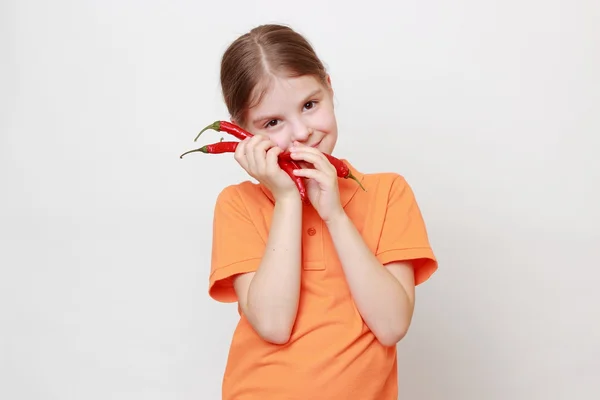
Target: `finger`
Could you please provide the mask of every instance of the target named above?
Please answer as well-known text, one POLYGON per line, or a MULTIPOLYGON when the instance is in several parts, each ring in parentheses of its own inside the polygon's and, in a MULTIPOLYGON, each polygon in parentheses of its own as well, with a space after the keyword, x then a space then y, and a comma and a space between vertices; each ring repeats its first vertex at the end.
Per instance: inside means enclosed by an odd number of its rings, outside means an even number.
POLYGON ((335 172, 335 168, 333 166, 325 156, 316 149, 311 149, 318 151, 316 152, 309 150, 295 150, 291 152, 291 159, 298 160, 313 164, 315 168, 324 172, 331 174, 335 172))
POLYGON ((273 173, 280 169, 278 156, 284 151, 280 147, 276 146, 272 146, 266 153, 266 172, 273 173))
POLYGON ((258 171, 258 170, 255 158, 255 148, 257 144, 264 139, 260 136, 256 135, 251 137, 248 142, 245 151, 245 155, 248 161, 248 165, 251 173, 255 175, 258 171))
POLYGON ((291 149, 290 153, 307 153, 314 154, 329 162, 329 161, 325 155, 319 149, 301 144, 297 142, 294 142, 294 144, 291 149))
POLYGON ((306 145, 297 141, 294 141, 292 145, 292 150, 302 150, 310 152, 317 154, 323 154, 320 150, 315 147, 309 146, 306 145))
POLYGON ((330 178, 327 174, 322 171, 315 169, 295 169, 293 172, 295 176, 303 177, 304 178, 313 179, 320 184, 325 185, 331 182, 330 178))
POLYGON ((247 149, 247 145, 250 139, 245 139, 240 142, 236 148, 234 155, 234 158, 247 172, 249 168, 248 164, 248 160, 245 153, 246 153, 247 149))
POLYGON ((254 147, 253 154, 253 158, 255 163, 256 169, 260 174, 264 174, 266 170, 266 153, 268 149, 274 145, 269 139, 265 138, 261 138, 261 140, 257 142, 254 147))

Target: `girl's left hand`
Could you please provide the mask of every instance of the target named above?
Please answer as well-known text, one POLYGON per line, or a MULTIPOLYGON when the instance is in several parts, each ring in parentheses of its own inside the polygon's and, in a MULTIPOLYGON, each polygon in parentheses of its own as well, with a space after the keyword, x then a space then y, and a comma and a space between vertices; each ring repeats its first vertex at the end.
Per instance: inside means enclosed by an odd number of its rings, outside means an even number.
POLYGON ((290 150, 291 158, 297 161, 304 162, 311 164, 313 168, 307 167, 294 171, 294 175, 306 178, 306 187, 309 200, 320 216, 326 223, 339 216, 343 215, 344 211, 340 201, 337 172, 335 168, 323 154, 318 149, 295 142, 293 146, 290 150))

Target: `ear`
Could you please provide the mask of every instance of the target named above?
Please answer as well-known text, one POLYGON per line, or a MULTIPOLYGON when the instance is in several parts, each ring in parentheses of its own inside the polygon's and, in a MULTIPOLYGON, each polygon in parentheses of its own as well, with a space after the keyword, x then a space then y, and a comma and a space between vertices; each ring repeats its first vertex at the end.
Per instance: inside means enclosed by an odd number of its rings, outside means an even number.
POLYGON ((331 81, 331 77, 328 73, 326 76, 327 88, 329 95, 333 97, 335 94, 332 85, 331 81))

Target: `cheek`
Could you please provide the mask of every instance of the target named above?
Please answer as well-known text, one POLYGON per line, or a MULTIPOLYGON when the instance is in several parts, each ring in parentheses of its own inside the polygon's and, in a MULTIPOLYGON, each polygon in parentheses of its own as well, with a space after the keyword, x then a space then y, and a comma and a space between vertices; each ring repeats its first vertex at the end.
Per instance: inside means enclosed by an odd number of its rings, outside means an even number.
POLYGON ((283 135, 272 135, 274 136, 270 136, 270 140, 276 144, 279 147, 284 150, 286 150, 290 145, 289 138, 288 138, 283 135))
POLYGON ((337 127, 335 115, 332 110, 324 109, 317 117, 315 121, 315 128, 323 132, 328 134, 336 132, 336 125, 337 127))
POLYGON ((289 147, 289 141, 287 137, 283 134, 279 133, 274 134, 272 133, 261 132, 257 132, 256 135, 259 135, 269 139, 270 140, 277 146, 285 150, 289 147))

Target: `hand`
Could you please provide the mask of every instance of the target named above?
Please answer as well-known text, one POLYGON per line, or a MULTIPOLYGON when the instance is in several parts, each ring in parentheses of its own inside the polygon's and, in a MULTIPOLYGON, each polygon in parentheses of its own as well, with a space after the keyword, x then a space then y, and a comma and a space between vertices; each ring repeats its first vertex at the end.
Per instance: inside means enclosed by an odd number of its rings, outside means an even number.
POLYGON ((288 174, 279 167, 278 160, 278 156, 284 151, 269 139, 260 135, 256 135, 240 142, 235 151, 234 158, 247 173, 261 183, 270 190, 276 201, 287 198, 300 198, 298 190, 294 182, 288 174))
POLYGON ((310 201, 324 221, 328 222, 344 214, 344 211, 340 201, 337 172, 335 168, 323 154, 318 149, 295 142, 290 151, 292 159, 313 165, 299 170, 295 170, 294 174, 306 178, 307 193, 310 201))

